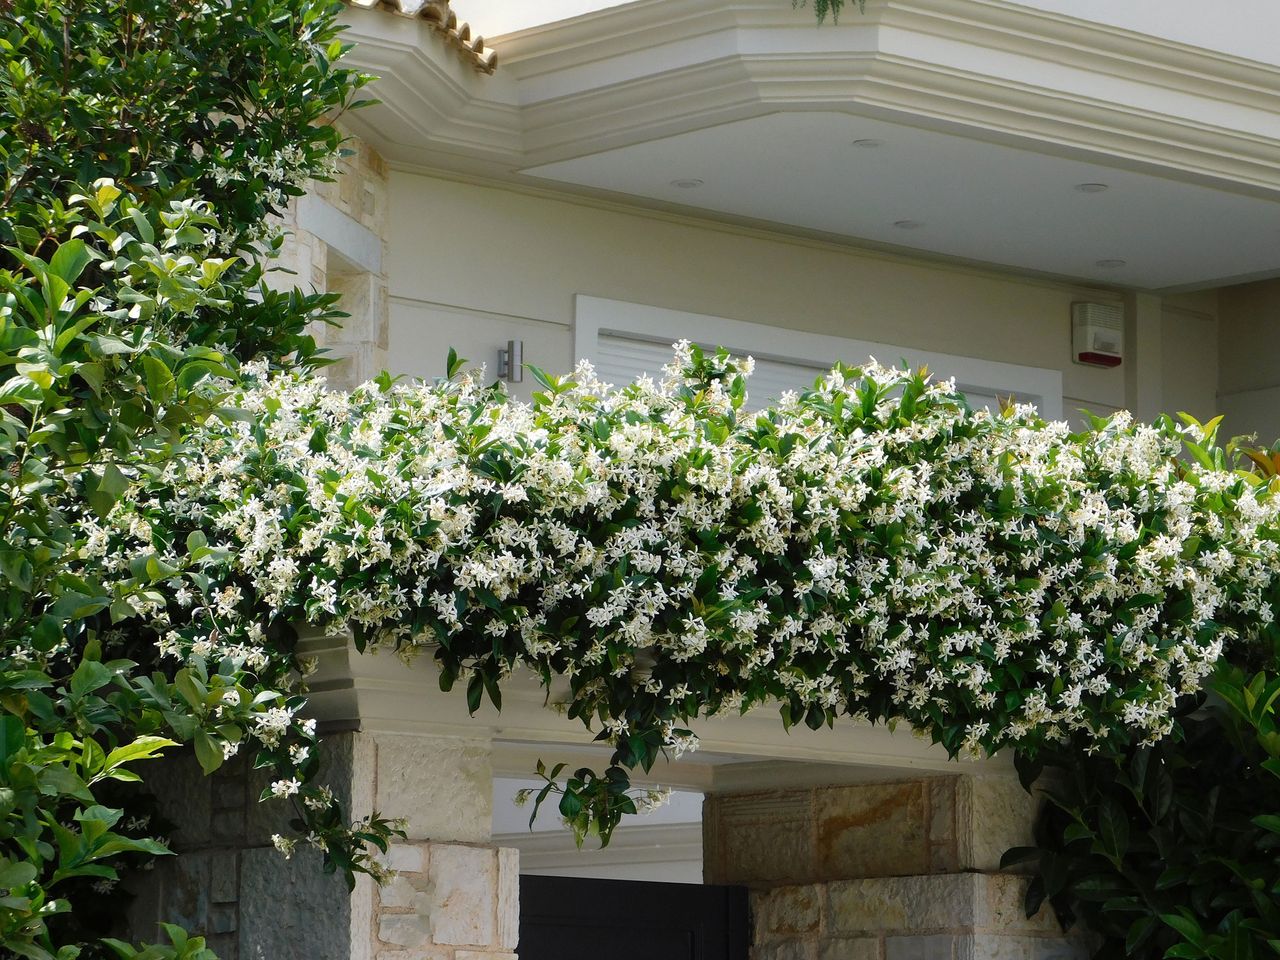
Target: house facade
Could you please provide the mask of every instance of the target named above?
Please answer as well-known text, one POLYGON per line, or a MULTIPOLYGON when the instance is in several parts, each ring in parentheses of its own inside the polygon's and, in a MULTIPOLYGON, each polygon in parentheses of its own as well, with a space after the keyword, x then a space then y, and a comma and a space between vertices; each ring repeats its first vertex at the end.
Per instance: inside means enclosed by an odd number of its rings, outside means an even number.
MULTIPOLYGON (((1124 4, 1095 0, 871 0, 823 26, 784 0, 454 0, 353 0, 347 15, 352 62, 379 77, 370 90, 379 103, 339 118, 354 138, 339 181, 320 185, 290 212, 289 281, 342 292, 350 322, 327 336, 333 383, 346 387, 386 370, 412 377, 441 376, 450 346, 527 397, 531 382, 499 367, 504 354, 555 372, 588 358, 613 383, 656 371, 681 337, 756 356, 755 403, 804 384, 836 360, 903 360, 955 378, 977 405, 1013 395, 1067 420, 1128 409, 1141 419, 1183 410, 1202 420, 1224 413, 1224 435, 1256 433, 1265 446, 1280 435, 1280 11, 1265 0, 1244 0, 1211 19, 1191 0, 1124 4)), ((302 855, 286 864, 270 845, 274 814, 256 808, 253 773, 232 769, 207 782, 177 765, 167 773, 183 859, 137 901, 137 921, 177 916, 210 933, 223 957, 388 960, 507 960, 518 950, 520 873, 742 884, 751 889, 756 960, 904 960, 1087 957, 1087 935, 1063 932, 1047 908, 1029 920, 1021 911, 1025 878, 998 870, 1003 850, 1027 842, 1035 808, 1004 757, 960 763, 904 732, 854 726, 786 734, 772 712, 703 724, 699 752, 661 765, 645 781, 678 790, 669 811, 621 830, 608 851, 578 851, 548 815, 531 835, 510 805, 540 759, 598 766, 606 755, 581 726, 556 714, 534 681, 510 691, 502 715, 437 691, 432 666, 356 655, 340 637, 304 640, 322 666, 311 682, 313 709, 328 729, 334 782, 354 809, 409 817, 409 839, 388 857, 399 876, 383 889, 361 883, 352 896, 302 855)))

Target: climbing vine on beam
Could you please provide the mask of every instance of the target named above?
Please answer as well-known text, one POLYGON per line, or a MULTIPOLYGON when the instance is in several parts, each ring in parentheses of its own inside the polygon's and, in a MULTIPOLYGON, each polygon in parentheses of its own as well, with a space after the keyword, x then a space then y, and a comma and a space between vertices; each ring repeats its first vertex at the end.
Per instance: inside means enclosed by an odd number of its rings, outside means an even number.
MULTIPOLYGON (((615 748, 608 771, 580 771, 560 794, 560 810, 578 830, 608 834, 633 805, 626 772, 697 745, 691 728, 699 717, 773 708, 787 726, 862 721, 905 723, 956 754, 1065 746, 1102 753, 1169 733, 1179 697, 1197 692, 1226 648, 1273 633, 1280 504, 1268 482, 1230 470, 1201 427, 1135 424, 1122 412, 1078 434, 1019 405, 998 413, 971 409, 952 383, 874 363, 845 367, 755 413, 746 406, 751 362, 681 344, 664 377, 615 388, 600 382, 586 362, 563 378, 540 372, 533 404, 518 402, 453 360, 448 379, 429 385, 380 382, 343 394, 301 374, 266 375, 229 397, 235 416, 211 420, 189 436, 189 455, 138 481, 102 525, 86 517, 87 535, 123 582, 139 577, 163 584, 156 601, 132 609, 172 663, 275 662, 290 624, 309 623, 352 634, 358 646, 435 659, 443 688, 461 686, 473 712, 487 698, 500 708, 503 683, 517 669, 571 682, 565 709, 615 748)), ((306 781, 279 752, 282 782, 306 781)))

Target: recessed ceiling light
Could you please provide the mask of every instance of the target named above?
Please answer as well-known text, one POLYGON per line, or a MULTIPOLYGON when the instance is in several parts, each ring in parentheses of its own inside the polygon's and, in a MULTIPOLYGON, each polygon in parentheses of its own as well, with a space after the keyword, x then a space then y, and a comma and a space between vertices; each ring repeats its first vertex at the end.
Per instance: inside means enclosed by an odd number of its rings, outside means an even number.
POLYGON ((699 187, 705 182, 701 179, 695 178, 684 178, 671 181, 672 186, 683 189, 691 189, 699 187))
POLYGON ((1096 261, 1096 266, 1105 269, 1114 269, 1126 266, 1127 260, 1116 258, 1109 258, 1107 259, 1101 259, 1096 261))
POLYGON ((1083 193, 1100 193, 1109 190, 1109 184, 1095 182, 1078 183, 1074 189, 1083 193))
POLYGON ((884 144, 883 139, 871 138, 854 139, 851 144, 856 147, 867 148, 878 148, 884 144))
POLYGON ((905 219, 893 222, 894 227, 905 230, 913 230, 925 226, 924 222, 912 219, 905 219))

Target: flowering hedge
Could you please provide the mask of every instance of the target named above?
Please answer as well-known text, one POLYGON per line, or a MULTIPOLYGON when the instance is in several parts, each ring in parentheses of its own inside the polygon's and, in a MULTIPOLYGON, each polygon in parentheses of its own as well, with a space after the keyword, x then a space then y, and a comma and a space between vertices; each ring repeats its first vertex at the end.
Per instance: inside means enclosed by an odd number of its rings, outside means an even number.
MULTIPOLYGON (((580 832, 593 825, 605 836, 632 806, 625 771, 693 745, 689 721, 777 703, 784 723, 819 727, 841 716, 908 723, 954 753, 1072 743, 1091 751, 1166 734, 1178 696, 1197 691, 1228 643, 1247 641, 1273 619, 1279 503, 1269 486, 1228 470, 1197 429, 1137 424, 1121 413, 1078 435, 1022 406, 995 414, 971 410, 951 383, 883 366, 843 367, 755 415, 744 410, 749 363, 682 344, 664 379, 611 389, 584 363, 568 378, 543 375, 531 406, 451 364, 450 379, 429 385, 368 384, 347 395, 297 373, 263 378, 233 397, 235 419, 212 419, 190 438, 190 456, 139 482, 103 524, 84 518, 92 549, 125 583, 141 575, 169 585, 133 608, 150 623, 164 652, 181 661, 271 663, 287 648, 287 625, 304 621, 354 633, 358 644, 435 656, 445 689, 462 678, 473 711, 486 695, 500 707, 502 680, 519 667, 572 680, 568 709, 616 747, 608 772, 579 771, 563 790, 559 807, 580 832)), ((308 768, 279 750, 277 792, 309 795, 308 768)))

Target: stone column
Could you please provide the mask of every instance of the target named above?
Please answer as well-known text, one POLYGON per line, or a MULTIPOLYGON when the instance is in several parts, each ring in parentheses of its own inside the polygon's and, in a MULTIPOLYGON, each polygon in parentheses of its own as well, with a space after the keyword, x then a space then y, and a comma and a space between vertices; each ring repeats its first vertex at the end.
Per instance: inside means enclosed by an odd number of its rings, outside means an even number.
POLYGON ((750 886, 754 924, 754 960, 1084 960, 1088 945, 1081 937, 1065 935, 1047 905, 1034 917, 1026 919, 1022 903, 1028 878, 999 872, 999 858, 1008 847, 1029 844, 1036 805, 1014 778, 962 775, 806 789, 711 795, 704 804, 704 868, 707 882, 750 886))
POLYGON ((320 661, 308 708, 319 719, 325 765, 322 777, 354 818, 377 813, 407 820, 407 839, 392 845, 385 864, 398 875, 382 888, 363 876, 350 894, 342 878, 322 873, 320 854, 300 842, 289 861, 272 846, 272 833, 290 835, 291 807, 278 801, 256 802, 267 780, 240 757, 210 777, 203 776, 192 755, 181 755, 156 763, 146 778, 178 856, 164 859, 132 886, 138 895, 129 918, 133 939, 158 940, 157 921, 175 922, 205 937, 223 960, 514 960, 518 936, 518 851, 491 845, 491 728, 482 722, 434 718, 421 712, 432 701, 421 669, 411 670, 392 656, 358 657, 342 637, 311 643, 320 661))
POLYGON ((492 781, 489 743, 452 737, 378 733, 359 736, 376 755, 374 781, 368 788, 380 813, 408 817, 408 840, 393 845, 388 864, 398 874, 388 885, 373 889, 370 960, 514 960, 518 936, 518 851, 490 846, 492 781))
POLYGON ((291 202, 278 221, 287 235, 266 279, 275 288, 326 291, 341 294, 340 308, 349 315, 337 326, 315 323, 309 332, 336 362, 323 372, 333 387, 347 389, 376 376, 387 366, 389 342, 388 284, 385 269, 386 226, 388 205, 388 170, 381 156, 369 145, 353 137, 347 139, 335 179, 330 182, 311 181, 308 194, 291 202))

